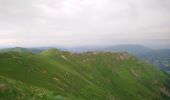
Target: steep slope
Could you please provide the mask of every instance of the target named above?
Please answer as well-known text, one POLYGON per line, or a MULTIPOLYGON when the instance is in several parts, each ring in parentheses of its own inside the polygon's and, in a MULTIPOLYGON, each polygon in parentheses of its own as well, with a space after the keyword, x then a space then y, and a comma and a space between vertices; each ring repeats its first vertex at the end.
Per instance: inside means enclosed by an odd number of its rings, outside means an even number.
POLYGON ((157 50, 150 52, 147 53, 141 56, 141 58, 142 58, 147 61, 164 70, 165 71, 170 72, 170 50, 168 49, 163 49, 161 50, 157 50))
POLYGON ((52 91, 56 96, 60 96, 66 99, 63 100, 115 100, 164 100, 169 99, 169 80, 169 76, 162 72, 154 68, 153 66, 139 60, 133 56, 126 53, 120 53, 98 52, 91 52, 76 54, 74 53, 64 52, 54 49, 50 49, 52 50, 45 51, 40 54, 24 53, 10 52, 4 53, 0 53, 0 75, 4 77, 12 79, 17 81, 21 81, 24 84, 28 84, 28 85, 46 89, 48 91, 52 91))
POLYGON ((15 80, 11 79, 1 76, 0 77, 0 100, 15 100, 13 99, 20 100, 65 100, 65 98, 59 95, 56 95, 54 92, 46 90, 47 89, 42 88, 29 85, 26 84, 15 80))

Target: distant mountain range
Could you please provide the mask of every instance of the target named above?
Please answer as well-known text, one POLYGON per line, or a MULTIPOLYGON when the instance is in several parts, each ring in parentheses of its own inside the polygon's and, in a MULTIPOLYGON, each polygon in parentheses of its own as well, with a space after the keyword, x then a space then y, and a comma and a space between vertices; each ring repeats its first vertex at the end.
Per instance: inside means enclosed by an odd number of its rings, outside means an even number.
MULTIPOLYGON (((169 73, 170 71, 170 49, 162 49, 154 50, 150 48, 140 45, 118 45, 116 46, 108 46, 104 47, 94 46, 87 46, 68 48, 64 48, 60 47, 60 50, 62 50, 66 51, 79 53, 84 52, 92 51, 96 51, 113 52, 127 52, 138 57, 139 58, 144 60, 152 64, 165 71, 169 73)), ((1 49, 0 52, 16 51, 17 52, 27 52, 38 53, 51 48, 53 47, 49 47, 33 48, 24 48, 17 47, 13 48, 1 49)))

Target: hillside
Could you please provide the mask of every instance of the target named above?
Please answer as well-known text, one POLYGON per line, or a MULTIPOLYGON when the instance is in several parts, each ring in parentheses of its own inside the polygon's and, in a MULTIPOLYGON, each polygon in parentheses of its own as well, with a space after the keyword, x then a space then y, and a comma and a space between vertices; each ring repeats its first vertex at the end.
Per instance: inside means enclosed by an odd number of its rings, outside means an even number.
POLYGON ((38 53, 42 52, 42 50, 41 49, 29 48, 25 48, 17 47, 13 47, 15 48, 10 48, 0 49, 0 52, 3 52, 1 53, 6 52, 17 52, 24 53, 25 52, 38 53))
POLYGON ((156 66, 162 70, 168 72, 169 74, 170 70, 170 49, 162 49, 154 50, 141 45, 132 45, 129 44, 125 45, 119 45, 113 46, 97 47, 94 46, 90 47, 80 47, 67 49, 70 51, 75 52, 80 52, 95 51, 112 52, 127 52, 134 55, 139 58, 148 62, 156 66))
POLYGON ((18 100, 17 97, 22 97, 21 100, 26 100, 23 98, 33 98, 33 97, 44 100, 93 100, 169 100, 170 96, 169 89, 170 91, 169 80, 169 76, 163 72, 155 68, 151 65, 144 62, 129 54, 124 52, 121 53, 100 52, 72 53, 68 52, 63 52, 57 49, 49 49, 51 50, 44 51, 38 54, 35 54, 27 52, 23 53, 15 52, 10 52, 0 53, 0 99, 7 100, 18 100), (40 92, 45 91, 42 97, 39 93, 32 91, 30 87, 37 88, 40 92), (4 92, 2 86, 6 86, 10 87, 13 92, 4 92), (20 83, 22 85, 16 85, 20 83))
POLYGON ((104 48, 99 50, 103 51, 118 52, 122 51, 127 52, 136 56, 156 66, 162 70, 168 72, 169 74, 170 70, 170 49, 163 49, 153 50, 149 48, 143 46, 137 45, 121 45, 117 46, 110 47, 104 48))
POLYGON ((141 56, 141 58, 153 64, 161 69, 162 69, 167 72, 170 72, 170 49, 163 49, 159 50, 156 50, 152 52, 149 52, 141 56))
POLYGON ((14 99, 19 100, 64 100, 64 97, 63 97, 59 95, 55 95, 54 92, 46 90, 47 89, 42 88, 29 85, 26 84, 22 82, 11 79, 1 76, 0 77, 0 100, 16 100, 14 99))

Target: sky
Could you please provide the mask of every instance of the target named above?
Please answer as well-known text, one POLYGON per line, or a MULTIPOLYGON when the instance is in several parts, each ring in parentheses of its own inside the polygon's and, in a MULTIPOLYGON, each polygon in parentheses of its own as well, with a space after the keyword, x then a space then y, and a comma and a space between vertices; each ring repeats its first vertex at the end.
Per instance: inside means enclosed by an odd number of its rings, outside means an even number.
POLYGON ((36 46, 67 46, 72 47, 72 46, 95 45, 102 46, 107 45, 130 44, 140 44, 145 45, 151 47, 166 47, 170 46, 170 0, 0 0, 0 46, 21 46, 25 47, 36 46))

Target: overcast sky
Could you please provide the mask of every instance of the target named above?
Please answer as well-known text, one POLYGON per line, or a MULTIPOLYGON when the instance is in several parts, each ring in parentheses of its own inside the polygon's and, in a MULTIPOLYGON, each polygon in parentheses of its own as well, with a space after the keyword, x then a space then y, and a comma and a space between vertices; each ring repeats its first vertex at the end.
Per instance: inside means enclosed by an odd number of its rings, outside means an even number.
POLYGON ((94 45, 106 45, 129 44, 141 44, 149 46, 158 47, 165 47, 170 45, 170 0, 0 0, 0 46, 23 46, 27 47, 32 46, 71 46, 94 45))

